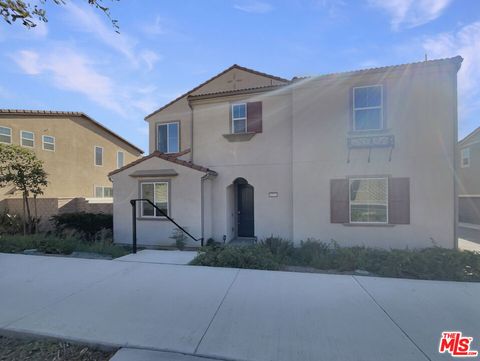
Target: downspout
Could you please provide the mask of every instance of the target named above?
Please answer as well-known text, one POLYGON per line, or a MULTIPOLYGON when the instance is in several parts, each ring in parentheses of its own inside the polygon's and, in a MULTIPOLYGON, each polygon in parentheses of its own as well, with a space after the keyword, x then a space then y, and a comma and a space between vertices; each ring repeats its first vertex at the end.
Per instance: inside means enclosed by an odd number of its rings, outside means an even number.
POLYGON ((458 234, 457 230, 458 224, 458 203, 459 205, 458 196, 458 176, 457 172, 458 140, 458 88, 457 90, 458 82, 457 77, 461 66, 461 62, 457 68, 453 78, 455 92, 454 97, 454 140, 454 151, 453 168, 454 172, 453 176, 454 186, 454 235, 454 249, 458 249, 458 234))
POLYGON ((203 176, 201 178, 201 232, 202 246, 204 245, 205 231, 204 220, 205 216, 204 215, 205 197, 204 192, 205 194, 204 185, 206 180, 210 180, 213 175, 209 172, 208 172, 203 176))
POLYGON ((194 163, 194 151, 193 142, 194 136, 193 138, 194 124, 193 108, 192 106, 189 99, 187 97, 187 102, 190 109, 191 127, 190 125, 191 130, 191 134, 190 137, 191 138, 190 142, 191 156, 191 162, 194 163))

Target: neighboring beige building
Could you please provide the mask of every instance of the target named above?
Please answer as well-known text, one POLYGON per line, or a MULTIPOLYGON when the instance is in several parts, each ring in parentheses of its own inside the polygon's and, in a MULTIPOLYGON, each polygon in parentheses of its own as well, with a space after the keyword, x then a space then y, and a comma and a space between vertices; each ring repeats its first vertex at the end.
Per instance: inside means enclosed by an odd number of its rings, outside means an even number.
MULTIPOLYGON (((35 152, 38 158, 44 161, 44 168, 48 175, 48 184, 41 198, 101 198, 107 202, 112 199, 112 185, 107 173, 135 160, 142 154, 142 150, 132 144, 83 113, 79 112, 48 111, 20 110, 0 109, 0 143, 20 145, 35 152)), ((0 200, 7 198, 17 198, 21 195, 11 187, 0 188, 0 200)))
POLYGON ((479 127, 460 141, 458 144, 459 152, 458 151, 459 158, 457 163, 459 186, 459 221, 463 223, 480 224, 480 127, 479 127))
MULTIPOLYGON (((362 245, 385 248, 426 247, 434 245, 450 248, 456 246, 456 189, 454 172, 457 131, 457 74, 462 57, 287 80, 235 65, 183 95, 146 117, 150 131, 150 155, 111 173, 114 186, 114 235, 117 243, 130 243, 132 238, 131 198, 149 198, 196 237, 215 240, 262 239, 273 235, 298 242, 311 238, 327 242, 334 239, 341 245, 362 245)), ((173 241, 169 237, 176 228, 149 205, 138 206, 137 232, 139 245, 170 245, 173 241)))

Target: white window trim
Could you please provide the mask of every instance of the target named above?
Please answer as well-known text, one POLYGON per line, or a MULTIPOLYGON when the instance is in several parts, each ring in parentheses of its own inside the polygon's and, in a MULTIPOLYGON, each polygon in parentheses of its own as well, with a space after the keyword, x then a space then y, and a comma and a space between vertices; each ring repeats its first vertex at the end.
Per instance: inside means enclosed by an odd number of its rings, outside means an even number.
POLYGON ((371 84, 373 85, 358 86, 352 88, 352 102, 353 122, 352 127, 354 132, 368 132, 382 130, 384 129, 384 113, 383 115, 384 109, 383 88, 383 84, 371 84), (367 88, 372 87, 381 87, 381 99, 380 106, 370 107, 363 107, 355 108, 355 89, 367 88), (356 129, 356 110, 368 110, 371 109, 380 109, 380 122, 381 120, 380 128, 372 129, 356 129))
MULTIPOLYGON (((156 204, 155 193, 155 185, 158 184, 166 184, 167 186, 167 215, 169 215, 170 205, 170 193, 169 186, 170 186, 168 181, 157 181, 151 182, 147 181, 145 182, 141 182, 140 185, 140 198, 143 198, 143 185, 148 184, 153 184, 154 186, 154 190, 153 197, 154 195, 153 203, 156 204)), ((166 219, 166 217, 164 216, 156 216, 156 210, 154 207, 154 215, 150 216, 146 215, 144 215, 144 203, 146 202, 140 202, 140 218, 155 219, 166 219)))
POLYGON ((117 151, 117 158, 116 156, 117 164, 117 169, 123 167, 125 164, 125 152, 123 151, 117 151), (119 154, 122 153, 123 155, 123 163, 120 167, 119 164, 119 154))
POLYGON ((470 167, 470 147, 466 147, 461 149, 461 160, 460 162, 461 168, 466 168, 470 167), (463 160, 466 159, 468 159, 467 164, 464 164, 463 160), (464 153, 467 153, 467 155, 465 158, 464 153))
POLYGON ((94 166, 99 167, 103 167, 104 161, 104 148, 100 146, 96 146, 95 144, 94 149, 94 166), (97 165, 96 158, 96 149, 98 148, 102 149, 102 158, 101 156, 102 160, 101 165, 97 165))
POLYGON ((1 144, 12 144, 13 139, 12 132, 12 128, 4 126, 0 126, 0 128, 2 128, 10 130, 10 142, 4 142, 0 141, 1 144))
POLYGON ((94 191, 93 198, 100 199, 98 198, 105 199, 111 199, 114 197, 105 197, 105 188, 111 188, 113 194, 113 187, 111 186, 104 186, 94 185, 94 191), (98 187, 102 189, 102 197, 97 197, 96 191, 98 187))
POLYGON ((43 150, 48 151, 55 152, 56 148, 56 140, 54 136, 44 135, 42 135, 42 148, 43 150), (48 144, 52 144, 54 149, 53 150, 49 149, 46 149, 45 146, 46 142, 48 144), (45 141, 45 137, 49 137, 53 139, 53 143, 47 142, 45 141))
POLYGON ((159 127, 165 125, 167 128, 167 152, 163 153, 165 154, 174 154, 180 152, 180 122, 178 121, 174 121, 170 122, 162 123, 157 123, 157 143, 156 147, 159 148, 159 127), (172 124, 177 124, 177 134, 178 150, 175 152, 170 152, 169 133, 169 126, 172 124))
POLYGON ((354 178, 349 178, 348 188, 349 210, 349 223, 356 224, 388 224, 389 222, 389 210, 388 203, 389 205, 388 194, 389 190, 388 189, 388 177, 356 177, 354 178), (386 186, 386 193, 387 197, 386 200, 386 204, 380 203, 369 203, 369 205, 379 205, 383 206, 386 205, 386 221, 384 222, 364 221, 366 222, 360 221, 352 221, 351 214, 351 205, 352 207, 351 198, 351 185, 352 181, 359 180, 377 180, 375 179, 385 180, 386 186))
POLYGON ((31 131, 21 130, 20 133, 20 144, 22 147, 29 148, 34 148, 35 146, 35 133, 31 131), (33 143, 33 145, 31 146, 23 145, 23 139, 24 141, 23 135, 24 131, 26 133, 31 133, 32 135, 32 139, 29 139, 25 138, 25 140, 32 141, 33 143))
POLYGON ((247 120, 248 116, 247 111, 247 104, 246 102, 243 102, 239 103, 235 103, 231 104, 231 126, 232 134, 240 134, 247 133, 248 131, 248 124, 247 120), (238 106, 240 105, 244 105, 245 107, 245 117, 241 117, 237 118, 234 117, 234 106, 238 106), (245 132, 235 132, 235 129, 234 124, 235 120, 245 120, 245 132))

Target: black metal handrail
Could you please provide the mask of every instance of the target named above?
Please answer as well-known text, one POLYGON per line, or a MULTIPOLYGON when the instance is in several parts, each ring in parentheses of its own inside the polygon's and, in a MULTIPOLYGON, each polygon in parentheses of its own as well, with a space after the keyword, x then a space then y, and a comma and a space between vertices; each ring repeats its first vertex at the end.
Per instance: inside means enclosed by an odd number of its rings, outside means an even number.
POLYGON ((196 242, 200 241, 202 247, 205 239, 201 238, 197 239, 176 222, 162 210, 158 207, 151 201, 148 199, 133 199, 129 201, 132 206, 132 237, 133 235, 132 244, 132 249, 133 253, 137 253, 137 239, 136 224, 137 218, 136 211, 137 207, 136 206, 137 202, 146 202, 152 206, 163 216, 179 228, 179 229, 196 242))

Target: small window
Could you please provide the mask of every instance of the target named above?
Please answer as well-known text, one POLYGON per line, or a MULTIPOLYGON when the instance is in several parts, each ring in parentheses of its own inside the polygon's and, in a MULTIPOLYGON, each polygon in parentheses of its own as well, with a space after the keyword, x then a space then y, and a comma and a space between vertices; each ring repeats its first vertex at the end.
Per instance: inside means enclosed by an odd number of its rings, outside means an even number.
POLYGON ((233 104, 232 107, 231 111, 232 117, 232 133, 246 133, 247 131, 247 107, 246 103, 241 103, 243 104, 233 104))
POLYGON ((118 151, 117 154, 117 168, 120 168, 124 166, 124 152, 120 151, 118 151))
POLYGON ((353 88, 353 131, 359 131, 378 130, 383 129, 383 87, 380 85, 371 86, 357 87, 353 88))
POLYGON ((113 188, 111 187, 99 186, 95 186, 95 197, 98 198, 112 198, 113 196, 113 188))
POLYGON ((469 167, 470 165, 470 148, 463 148, 461 151, 461 167, 464 168, 469 167))
POLYGON ((160 152, 165 153, 179 153, 179 122, 173 122, 171 123, 159 124, 157 130, 157 137, 158 141, 157 148, 160 152))
POLYGON ((12 132, 11 128, 0 126, 0 143, 11 144, 12 142, 12 132))
MULTIPOLYGON (((169 195, 168 182, 151 182, 147 183, 141 183, 141 198, 148 199, 152 202, 166 214, 168 215, 169 211, 169 195)), ((162 217, 161 213, 151 205, 145 202, 141 202, 141 213, 142 217, 162 217)))
POLYGON ((355 179, 353 178, 349 180, 350 220, 351 223, 388 223, 388 178, 359 178, 355 179))
POLYGON ((103 148, 98 146, 95 146, 94 153, 95 161, 95 165, 98 166, 103 166, 103 148))
POLYGON ((33 148, 34 146, 34 134, 33 132, 25 131, 21 131, 21 145, 25 147, 28 147, 33 148))
POLYGON ((55 138, 51 136, 43 135, 42 138, 42 142, 43 150, 54 151, 55 151, 55 138))

